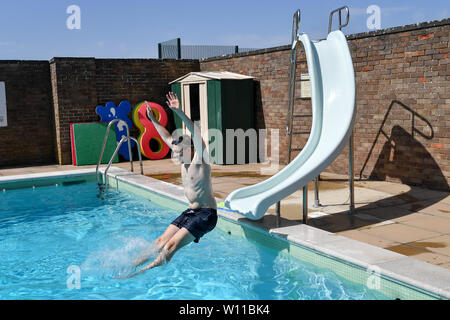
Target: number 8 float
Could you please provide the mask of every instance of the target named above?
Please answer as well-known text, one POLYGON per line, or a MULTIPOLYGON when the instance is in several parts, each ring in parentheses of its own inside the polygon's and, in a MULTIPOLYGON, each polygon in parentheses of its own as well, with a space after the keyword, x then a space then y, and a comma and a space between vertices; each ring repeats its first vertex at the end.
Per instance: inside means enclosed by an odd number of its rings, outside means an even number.
MULTIPOLYGON (((133 121, 140 131, 138 139, 142 154, 146 157, 153 160, 158 160, 163 158, 169 153, 169 147, 164 142, 151 121, 147 116, 146 111, 146 102, 141 102, 133 109, 133 121)), ((163 107, 156 103, 151 102, 147 102, 152 109, 158 122, 164 127, 168 124, 168 117, 166 112, 163 107)))

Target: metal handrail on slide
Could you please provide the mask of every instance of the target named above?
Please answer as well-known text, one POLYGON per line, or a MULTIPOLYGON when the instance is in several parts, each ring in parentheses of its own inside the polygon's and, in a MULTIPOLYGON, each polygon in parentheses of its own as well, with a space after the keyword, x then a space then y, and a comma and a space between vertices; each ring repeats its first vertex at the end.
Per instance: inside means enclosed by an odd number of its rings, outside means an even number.
POLYGON ((130 168, 131 172, 134 172, 133 166, 133 162, 131 148, 131 140, 135 141, 137 146, 140 166, 140 173, 143 174, 142 156, 138 141, 134 138, 129 136, 129 128, 125 121, 118 119, 116 119, 109 122, 105 135, 96 169, 96 173, 97 183, 99 186, 102 185, 99 180, 99 175, 98 173, 100 164, 102 160, 106 144, 109 134, 111 126, 117 122, 122 121, 126 128, 126 136, 123 136, 116 148, 112 156, 109 161, 104 173, 104 180, 105 190, 108 187, 107 172, 108 171, 122 144, 127 141, 128 145, 130 164, 130 168))
POLYGON ((348 25, 350 17, 350 12, 348 6, 343 6, 343 7, 336 9, 331 12, 329 16, 329 22, 328 33, 330 33, 332 28, 332 23, 334 14, 337 12, 338 12, 339 22, 338 26, 339 30, 348 25), (342 22, 342 11, 345 10, 346 12, 346 21, 343 25, 342 22))
MULTIPOLYGON (((354 134, 352 130, 349 140, 349 189, 350 193, 349 198, 349 213, 354 215, 355 211, 354 188, 354 154, 353 156, 354 134)), ((329 22, 328 33, 330 33, 332 28, 333 15, 338 11, 339 22, 338 26, 339 30, 348 25, 350 17, 350 12, 348 6, 344 6, 334 10, 330 13, 329 18, 329 22), (342 12, 344 9, 346 12, 346 22, 342 25, 342 12)))

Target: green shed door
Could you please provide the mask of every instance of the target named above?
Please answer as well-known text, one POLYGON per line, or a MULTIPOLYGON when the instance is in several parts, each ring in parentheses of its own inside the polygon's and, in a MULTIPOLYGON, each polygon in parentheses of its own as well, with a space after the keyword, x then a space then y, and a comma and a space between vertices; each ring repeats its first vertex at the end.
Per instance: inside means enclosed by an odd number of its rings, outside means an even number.
MULTIPOLYGON (((181 105, 181 83, 173 83, 171 86, 171 91, 177 95, 179 97, 180 101, 180 107, 181 105)), ((182 121, 180 117, 173 112, 172 111, 175 127, 177 129, 182 129, 182 121)))
POLYGON ((245 80, 231 80, 225 79, 221 81, 222 125, 224 130, 231 128, 234 129, 241 129, 246 130, 254 127, 254 116, 253 83, 253 79, 245 80))
POLYGON ((208 80, 207 83, 207 90, 208 112, 208 127, 209 129, 213 128, 221 131, 222 129, 221 91, 221 82, 217 80, 208 80))
POLYGON ((222 114, 221 81, 217 80, 207 80, 207 90, 208 124, 209 133, 210 133, 209 139, 210 155, 211 163, 220 164, 224 164, 223 160, 224 158, 223 150, 224 142, 224 133, 222 123, 222 114), (220 133, 220 137, 213 137, 211 129, 216 129, 215 132, 220 133))
POLYGON ((234 164, 245 163, 256 162, 257 156, 257 135, 254 126, 254 116, 253 83, 253 79, 244 80, 222 79, 221 84, 221 117, 222 130, 224 138, 224 151, 227 164, 234 164), (238 144, 244 146, 245 154, 238 155, 238 144), (235 134, 228 138, 226 132, 229 129, 234 130, 235 134), (244 137, 239 133, 244 133, 244 137))

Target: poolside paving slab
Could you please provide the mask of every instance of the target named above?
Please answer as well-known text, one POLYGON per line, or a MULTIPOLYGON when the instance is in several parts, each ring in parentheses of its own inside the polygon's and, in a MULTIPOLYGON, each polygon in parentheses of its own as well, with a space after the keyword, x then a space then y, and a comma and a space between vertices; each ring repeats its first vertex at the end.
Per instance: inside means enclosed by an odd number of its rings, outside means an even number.
POLYGON ((401 243, 405 243, 409 242, 418 241, 438 236, 439 233, 427 230, 406 225, 398 223, 391 224, 374 227, 369 228, 359 231, 370 235, 380 237, 384 239, 390 240, 401 243))
POLYGON ((343 235, 343 236, 359 241, 380 247, 384 248, 394 246, 400 244, 396 242, 391 240, 385 239, 360 232, 357 230, 349 230, 351 231, 346 231, 343 235))
POLYGON ((413 217, 402 222, 405 225, 415 227, 422 229, 427 230, 438 232, 444 234, 450 234, 450 221, 449 219, 436 216, 416 215, 418 216, 413 217))

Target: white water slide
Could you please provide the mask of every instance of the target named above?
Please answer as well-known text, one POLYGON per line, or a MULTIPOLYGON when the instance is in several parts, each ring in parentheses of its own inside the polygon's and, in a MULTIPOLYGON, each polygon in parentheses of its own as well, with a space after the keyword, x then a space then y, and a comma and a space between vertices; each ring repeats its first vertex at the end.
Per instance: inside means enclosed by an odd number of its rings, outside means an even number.
POLYGON ((237 212, 252 220, 257 220, 263 217, 269 207, 300 189, 315 178, 331 164, 342 151, 349 140, 352 130, 356 111, 355 102, 355 82, 353 65, 346 39, 340 30, 329 33, 326 40, 312 42, 306 34, 298 35, 299 39, 303 44, 306 55, 311 87, 313 117, 310 136, 305 146, 295 159, 288 164, 285 168, 270 178, 257 184, 233 191, 225 200, 225 207, 237 212))

